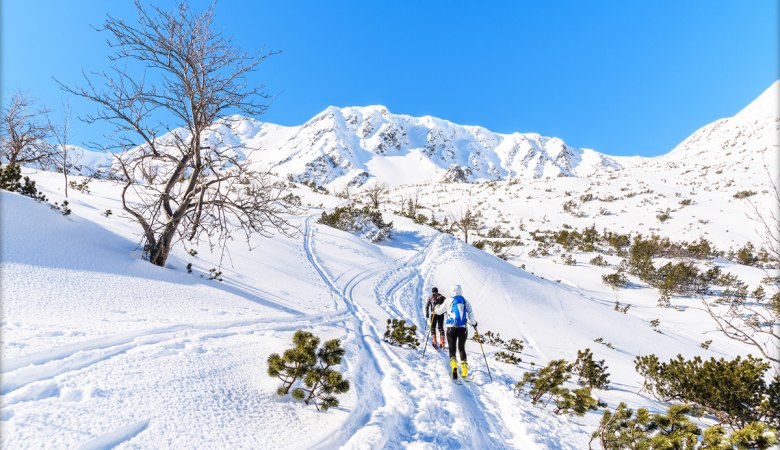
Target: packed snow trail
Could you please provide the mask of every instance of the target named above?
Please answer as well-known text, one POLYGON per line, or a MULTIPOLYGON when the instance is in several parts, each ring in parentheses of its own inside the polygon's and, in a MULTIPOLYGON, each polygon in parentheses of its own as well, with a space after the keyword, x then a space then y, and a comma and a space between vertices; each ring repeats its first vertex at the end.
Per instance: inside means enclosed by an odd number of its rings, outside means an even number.
POLYGON ((466 386, 453 385, 447 376, 449 360, 436 349, 423 358, 418 351, 394 348, 383 342, 374 322, 354 296, 356 285, 373 280, 374 301, 385 310, 389 317, 398 317, 422 324, 421 302, 424 280, 418 268, 426 258, 443 256, 429 254, 429 248, 443 236, 431 237, 411 256, 399 264, 384 271, 380 268, 364 271, 353 277, 340 289, 333 280, 337 278, 328 273, 326 263, 315 251, 315 228, 310 217, 305 224, 304 246, 310 261, 332 292, 354 316, 358 335, 352 338, 358 340, 359 355, 349 355, 349 359, 359 361, 357 365, 349 365, 361 371, 352 378, 359 402, 345 426, 337 433, 320 443, 321 448, 373 446, 407 446, 417 442, 449 447, 504 448, 512 433, 503 427, 503 422, 483 400, 479 392, 479 380, 483 377, 477 370, 478 364, 472 363, 472 369, 477 381, 466 386), (376 372, 368 374, 367 367, 376 372))

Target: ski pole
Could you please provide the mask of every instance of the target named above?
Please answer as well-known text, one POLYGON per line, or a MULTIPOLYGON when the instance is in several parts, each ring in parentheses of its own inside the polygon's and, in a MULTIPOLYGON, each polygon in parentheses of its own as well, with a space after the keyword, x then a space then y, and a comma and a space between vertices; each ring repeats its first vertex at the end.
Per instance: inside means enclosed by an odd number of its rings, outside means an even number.
MULTIPOLYGON (((492 383, 492 375, 490 371, 484 351, 484 350, 481 339, 478 339, 486 366, 487 369, 489 374, 490 380, 492 383)), ((472 325, 478 336, 479 334, 478 330, 476 326, 472 325)))
POLYGON ((428 338, 432 331, 432 326, 434 318, 434 314, 431 314, 431 320, 429 326, 429 330, 427 334, 426 335, 426 339, 422 355, 423 357, 425 354, 426 349, 427 351, 427 346, 428 338))

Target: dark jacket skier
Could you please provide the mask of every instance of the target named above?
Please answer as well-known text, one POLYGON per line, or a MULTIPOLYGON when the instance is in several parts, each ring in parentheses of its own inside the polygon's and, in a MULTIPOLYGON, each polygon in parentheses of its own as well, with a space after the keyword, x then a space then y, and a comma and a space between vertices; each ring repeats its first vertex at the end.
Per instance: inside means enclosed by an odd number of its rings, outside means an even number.
POLYGON ((425 311, 426 322, 428 321, 431 314, 433 314, 433 318, 430 322, 431 326, 431 337, 434 348, 444 348, 445 343, 444 322, 444 303, 446 299, 444 296, 439 293, 437 288, 433 286, 432 293, 426 302, 425 311), (439 333, 439 339, 437 342, 437 336, 436 332, 437 328, 439 333))
POLYGON ((445 302, 444 306, 444 310, 446 314, 445 321, 447 339, 449 348, 450 364, 453 379, 457 379, 457 371, 456 348, 459 354, 461 362, 461 375, 465 378, 468 374, 468 368, 467 357, 465 349, 465 343, 468 336, 467 327, 467 322, 476 328, 477 325, 471 305, 462 295, 462 291, 461 286, 456 284, 452 289, 452 297, 445 302))

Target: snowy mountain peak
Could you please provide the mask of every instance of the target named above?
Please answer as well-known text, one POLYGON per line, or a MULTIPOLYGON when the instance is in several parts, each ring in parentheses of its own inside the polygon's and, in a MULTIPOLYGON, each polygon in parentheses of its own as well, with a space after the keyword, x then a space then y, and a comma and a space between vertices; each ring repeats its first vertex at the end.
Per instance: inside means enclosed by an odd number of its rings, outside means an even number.
POLYGON ((780 80, 777 80, 758 97, 733 117, 742 120, 756 120, 771 117, 775 118, 780 117, 780 80))
POLYGON ((757 98, 733 117, 718 120, 699 129, 683 141, 668 154, 660 157, 661 161, 685 162, 694 165, 699 162, 703 166, 711 167, 723 170, 741 167, 745 170, 766 165, 776 171, 776 164, 780 151, 780 108, 777 103, 780 98, 780 79, 774 83, 757 98))
POLYGON ((464 175, 455 178, 467 181, 568 176, 585 176, 600 170, 617 170, 622 167, 617 161, 597 152, 570 147, 561 140, 530 133, 499 134, 479 126, 464 126, 431 116, 418 117, 394 114, 381 104, 358 107, 329 107, 299 127, 282 132, 289 134, 283 138, 269 134, 263 139, 263 161, 280 173, 289 174, 299 181, 338 186, 364 184, 371 176, 389 184, 407 184, 433 180, 452 179, 450 175, 453 170, 464 175))

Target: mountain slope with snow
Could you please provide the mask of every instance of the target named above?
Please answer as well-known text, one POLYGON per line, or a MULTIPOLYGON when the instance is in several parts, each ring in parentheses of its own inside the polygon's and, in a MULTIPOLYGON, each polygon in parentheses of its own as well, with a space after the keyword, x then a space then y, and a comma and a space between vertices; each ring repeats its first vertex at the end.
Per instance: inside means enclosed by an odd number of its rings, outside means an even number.
MULTIPOLYGON (((195 257, 178 245, 165 269, 140 260, 135 227, 126 218, 102 216, 104 209, 120 210, 114 182, 93 181, 90 194, 74 192, 69 199, 74 212, 67 217, 25 197, 0 191, 3 318, 2 445, 11 448, 128 446, 143 448, 164 446, 187 447, 361 448, 365 447, 583 449, 599 416, 595 412, 573 422, 513 394, 514 383, 528 370, 559 357, 573 359, 578 349, 591 348, 597 358, 607 359, 615 389, 597 394, 613 408, 620 400, 657 409, 661 406, 635 393, 641 384, 631 362, 636 355, 654 352, 664 359, 678 354, 712 356, 744 354, 748 350, 714 333, 709 350, 701 349, 702 332, 709 329, 707 315, 696 309, 658 311, 653 289, 641 288, 630 294, 631 310, 627 315, 613 310, 614 294, 603 287, 594 289, 587 269, 566 267, 566 280, 543 279, 445 235, 401 217, 387 217, 397 225, 394 238, 378 246, 352 235, 314 223, 321 210, 314 208, 298 219, 301 233, 296 237, 253 238, 254 252, 235 241, 229 248, 229 263, 222 264, 224 283, 208 279, 208 270, 219 265, 221 255, 201 244, 195 257), (428 347, 426 355, 382 342, 387 318, 402 318, 425 330, 422 302, 433 285, 447 292, 453 283, 460 283, 474 307, 480 330, 526 341, 520 366, 495 361, 496 347, 485 345, 490 373, 475 342, 467 343, 473 381, 461 387, 450 382, 446 354, 428 347), (267 356, 289 347, 292 333, 298 328, 343 341, 346 353, 342 370, 352 386, 339 407, 324 413, 274 394, 279 381, 265 375, 267 356), (661 317, 660 334, 648 323, 661 317), (184 269, 192 261, 193 274, 184 269)), ((61 201, 61 176, 37 171, 32 174, 50 198, 61 201)), ((336 204, 338 199, 299 189, 306 203, 336 204)))
MULTIPOLYGON (((180 448, 459 448, 584 449, 601 415, 594 411, 581 418, 559 416, 513 391, 523 374, 557 358, 575 359, 578 350, 589 348, 610 367, 611 389, 594 392, 613 409, 621 401, 659 411, 665 407, 644 395, 632 360, 639 355, 732 358, 752 351, 722 335, 694 297, 674 297, 670 308, 658 308, 658 291, 634 279, 629 289, 611 290, 600 277, 617 269, 621 257, 606 254, 607 268, 588 263, 596 253, 580 252, 534 256, 531 231, 595 226, 599 231, 654 233, 677 240, 707 238, 720 249, 760 240, 748 201, 766 210, 774 206, 768 177, 777 173, 777 84, 737 115, 701 129, 667 156, 642 159, 611 159, 536 135, 498 135, 478 127, 461 127, 439 119, 389 115, 383 107, 329 109, 302 127, 284 127, 236 117, 216 125, 208 143, 229 146, 257 165, 297 179, 330 182, 332 189, 373 176, 395 184, 380 206, 396 227, 392 239, 377 245, 315 222, 321 213, 346 201, 299 185, 293 188, 307 211, 291 219, 301 231, 295 236, 253 237, 249 244, 231 240, 224 253, 205 244, 176 246, 165 269, 141 260, 138 226, 122 214, 117 182, 93 180, 89 193, 71 190, 68 200, 74 213, 68 216, 16 193, 0 192, 0 293, 2 297, 2 381, 0 389, 0 444, 5 448, 180 448), (473 305, 480 330, 525 341, 519 365, 497 361, 498 347, 466 343, 473 381, 460 386, 449 380, 448 355, 427 345, 426 352, 391 346, 382 340, 388 318, 399 318, 417 326, 421 342, 425 337, 424 299, 435 285, 447 295, 456 282, 473 305), (275 394, 279 381, 266 375, 268 355, 287 349, 297 328, 342 341, 346 354, 340 369, 353 388, 327 413, 275 394), (416 195, 423 215, 440 220, 467 207, 480 211, 485 224, 479 233, 497 225, 521 242, 503 261, 456 238, 392 213, 416 195), (460 173, 467 182, 442 183, 440 178, 460 173), (222 271, 223 282, 210 279, 211 269, 222 271), (744 189, 755 192, 745 200, 733 196, 744 189), (615 303, 631 307, 616 312, 615 303)), ((768 275, 761 269, 716 259, 697 263, 736 274, 753 290, 768 275)), ((24 168, 53 203, 64 201, 62 175, 24 168)))

